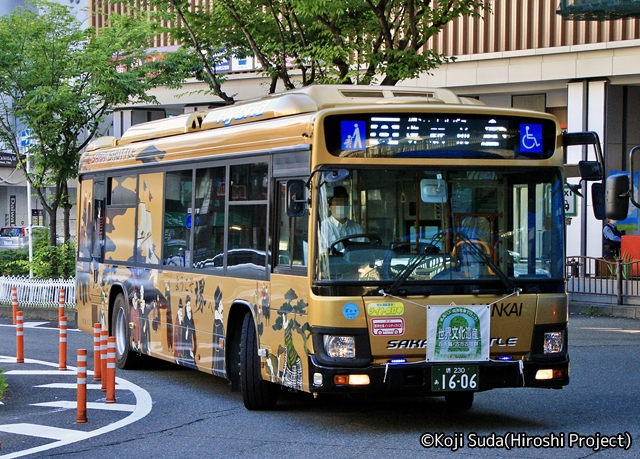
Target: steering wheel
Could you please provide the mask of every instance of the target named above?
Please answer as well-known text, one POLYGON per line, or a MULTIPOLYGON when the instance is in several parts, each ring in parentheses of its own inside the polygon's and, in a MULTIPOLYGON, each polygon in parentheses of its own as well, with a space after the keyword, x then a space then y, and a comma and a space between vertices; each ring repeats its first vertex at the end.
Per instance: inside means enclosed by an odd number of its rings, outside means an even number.
POLYGON ((374 244, 381 245, 383 240, 377 235, 373 234, 362 234, 354 234, 345 236, 338 239, 332 242, 329 247, 330 253, 335 254, 339 253, 335 246, 341 243, 343 244, 345 248, 350 245, 349 241, 351 241, 351 244, 362 244, 361 242, 353 241, 356 239, 363 238, 367 238, 370 244, 374 244))

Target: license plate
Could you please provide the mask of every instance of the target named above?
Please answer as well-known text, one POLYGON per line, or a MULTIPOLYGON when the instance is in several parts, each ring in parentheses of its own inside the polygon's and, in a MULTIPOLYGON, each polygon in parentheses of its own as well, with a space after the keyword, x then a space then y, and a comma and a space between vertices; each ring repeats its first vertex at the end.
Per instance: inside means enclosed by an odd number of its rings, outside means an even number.
POLYGON ((477 391, 479 387, 479 365, 438 365, 432 367, 431 374, 431 392, 466 391, 477 391))

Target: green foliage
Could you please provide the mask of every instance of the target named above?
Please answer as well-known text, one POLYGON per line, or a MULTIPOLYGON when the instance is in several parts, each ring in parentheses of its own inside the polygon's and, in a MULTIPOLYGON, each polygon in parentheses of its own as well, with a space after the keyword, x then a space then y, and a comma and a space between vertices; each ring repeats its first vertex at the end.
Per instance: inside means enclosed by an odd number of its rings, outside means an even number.
MULTIPOLYGON (((148 50, 153 36, 158 31, 153 22, 137 20, 129 15, 110 17, 110 27, 96 31, 81 24, 68 6, 44 0, 29 0, 25 6, 16 8, 11 14, 0 16, 0 100, 0 140, 17 155, 19 167, 26 171, 26 154, 19 147, 20 130, 31 129, 30 170, 26 175, 49 217, 50 225, 50 245, 55 246, 57 210, 62 206, 66 211, 71 207, 67 181, 76 178, 80 152, 97 133, 106 112, 115 106, 139 102, 154 103, 155 99, 147 94, 151 88, 174 81, 171 73, 166 73, 161 65, 150 62, 148 50)), ((57 274, 59 257, 54 255, 50 262, 52 273, 57 274)), ((68 224, 69 214, 65 211, 64 221, 68 224)))
POLYGON ((0 249, 0 276, 26 276, 29 274, 28 261, 28 249, 0 249))
MULTIPOLYGON (((48 231, 40 229, 34 232, 33 239, 33 261, 31 265, 34 277, 43 279, 58 278, 61 273, 65 273, 65 277, 73 277, 75 274, 75 244, 70 241, 63 244, 52 246, 49 243, 48 231), (59 272, 54 272, 53 267, 54 265, 59 268, 59 272)), ((5 276, 29 276, 29 257, 27 248, 20 249, 0 249, 0 275, 5 276)))
POLYGON ((425 47, 429 39, 441 31, 447 23, 461 16, 479 17, 490 10, 488 0, 463 0, 436 3, 429 0, 388 0, 377 2, 366 0, 220 0, 204 5, 194 5, 188 0, 111 0, 116 3, 125 3, 130 8, 149 8, 152 12, 147 16, 172 25, 163 31, 183 45, 185 52, 197 57, 180 70, 191 72, 192 76, 208 82, 212 92, 230 103, 234 100, 220 89, 225 77, 215 72, 215 64, 227 59, 231 55, 256 56, 264 74, 272 79, 270 92, 275 92, 278 80, 287 88, 323 83, 374 84, 393 85, 402 80, 415 77, 453 59, 435 52, 425 47), (200 68, 187 68, 198 61, 200 68))
POLYGON ((2 374, 4 369, 0 368, 0 400, 3 399, 5 389, 8 387, 6 380, 2 374))
POLYGON ((75 244, 70 241, 60 245, 51 246, 47 243, 34 248, 32 268, 34 276, 42 279, 57 278, 63 273, 67 273, 66 277, 73 277, 75 274, 75 244), (52 265, 58 266, 58 272, 53 272, 52 265))

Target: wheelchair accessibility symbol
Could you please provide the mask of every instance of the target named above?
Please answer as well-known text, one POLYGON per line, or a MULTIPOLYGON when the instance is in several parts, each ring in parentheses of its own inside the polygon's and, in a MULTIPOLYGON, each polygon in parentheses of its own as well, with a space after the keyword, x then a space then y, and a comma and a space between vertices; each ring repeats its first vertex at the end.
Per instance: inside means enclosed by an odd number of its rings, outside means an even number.
POLYGON ((542 125, 538 124, 521 124, 520 128, 521 146, 521 153, 542 153, 542 125))

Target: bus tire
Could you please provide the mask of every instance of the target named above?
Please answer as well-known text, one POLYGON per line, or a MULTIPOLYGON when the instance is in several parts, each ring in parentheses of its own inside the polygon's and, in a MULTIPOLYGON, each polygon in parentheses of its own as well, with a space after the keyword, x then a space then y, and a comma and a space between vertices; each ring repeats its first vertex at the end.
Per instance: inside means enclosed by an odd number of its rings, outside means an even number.
POLYGON ((142 357, 130 348, 131 338, 130 339, 129 317, 123 293, 119 293, 116 297, 114 303, 112 317, 112 334, 116 339, 115 353, 116 361, 116 366, 121 369, 135 369, 140 367, 142 357))
POLYGON ((240 349, 240 385, 245 407, 250 410, 269 410, 274 408, 276 404, 278 395, 278 387, 274 384, 270 382, 262 380, 261 374, 260 361, 258 354, 256 331, 252 314, 249 312, 245 315, 242 326, 240 349))
POLYGON ((460 411, 465 411, 471 409, 474 399, 474 392, 452 392, 445 395, 445 401, 448 407, 453 410, 460 411))

